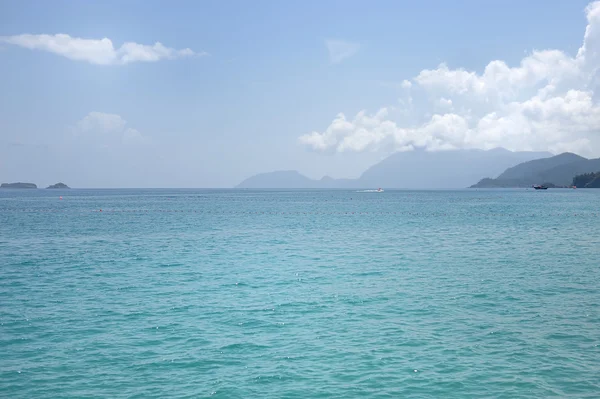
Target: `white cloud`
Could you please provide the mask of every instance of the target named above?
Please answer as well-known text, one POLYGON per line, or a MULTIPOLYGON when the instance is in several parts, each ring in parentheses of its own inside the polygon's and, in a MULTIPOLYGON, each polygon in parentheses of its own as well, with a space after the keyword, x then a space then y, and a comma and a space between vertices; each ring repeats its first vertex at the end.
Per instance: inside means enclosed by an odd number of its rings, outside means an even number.
POLYGON ((54 35, 42 34, 37 35, 31 34, 23 34, 12 36, 0 36, 0 42, 15 45, 33 50, 40 50, 54 53, 75 61, 86 61, 93 64, 104 65, 122 65, 137 62, 154 62, 164 59, 172 59, 184 57, 208 55, 205 53, 196 53, 188 48, 178 50, 166 47, 158 41, 153 45, 144 45, 132 42, 127 42, 121 45, 118 49, 114 47, 112 42, 109 38, 97 39, 87 39, 72 37, 66 34, 58 34, 54 35))
POLYGON ((359 51, 360 47, 359 43, 350 42, 341 40, 326 40, 325 44, 329 53, 330 62, 334 64, 342 62, 345 59, 350 57, 354 55, 359 51))
POLYGON ((90 113, 76 124, 80 131, 85 132, 95 130, 102 132, 106 132, 123 131, 126 122, 120 115, 98 112, 90 112, 90 113))
POLYGON ((347 120, 344 114, 339 114, 324 133, 313 132, 299 138, 301 143, 320 151, 324 151, 334 148, 339 152, 350 151, 362 151, 369 150, 374 151, 385 149, 395 151, 420 146, 438 149, 446 149, 455 148, 464 138, 467 133, 467 122, 463 117, 453 114, 435 115, 427 122, 416 128, 403 128, 387 118, 389 112, 387 108, 383 108, 373 115, 369 115, 364 111, 359 112, 352 120, 347 120))
POLYGON ((110 147, 109 143, 115 144, 119 143, 130 144, 145 142, 149 139, 140 133, 136 128, 126 127, 127 123, 120 115, 93 111, 77 122, 76 127, 74 130, 75 136, 91 139, 99 143, 105 147, 110 147))
POLYGON ((453 103, 451 99, 446 99, 448 98, 441 97, 438 101, 439 108, 446 109, 452 108, 453 103))
POLYGON ((594 88, 599 87, 600 49, 600 1, 595 1, 586 7, 587 25, 582 46, 574 57, 558 50, 535 51, 525 56, 516 68, 498 60, 492 61, 479 73, 461 68, 453 69, 442 63, 435 69, 425 69, 412 79, 403 81, 402 88, 411 89, 410 97, 400 99, 399 104, 411 104, 397 114, 406 116, 404 123, 390 119, 387 107, 372 115, 362 111, 350 120, 340 113, 325 131, 307 134, 300 137, 300 142, 317 151, 339 151, 394 150, 423 146, 431 150, 458 148, 491 148, 499 146, 514 150, 527 150, 576 151, 583 154, 600 156, 600 108, 594 88))
POLYGON ((401 84, 401 87, 405 89, 410 89, 412 87, 412 83, 408 80, 403 80, 401 84))
POLYGON ((142 143, 147 141, 147 137, 143 136, 137 129, 131 128, 127 128, 123 133, 123 142, 126 144, 131 144, 142 143))

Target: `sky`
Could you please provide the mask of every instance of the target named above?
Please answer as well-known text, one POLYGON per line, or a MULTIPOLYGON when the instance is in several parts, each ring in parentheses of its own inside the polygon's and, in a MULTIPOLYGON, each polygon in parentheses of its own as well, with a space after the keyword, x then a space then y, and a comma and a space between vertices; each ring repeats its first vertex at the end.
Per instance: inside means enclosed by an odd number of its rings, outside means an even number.
POLYGON ((172 1, 0 1, 0 182, 25 181, 43 186, 61 181, 75 187, 231 187, 253 174, 277 170, 297 170, 309 177, 357 177, 368 167, 397 151, 410 151, 419 146, 435 152, 466 148, 575 152, 586 157, 600 157, 600 105, 598 100, 600 55, 600 2, 572 0, 486 1, 475 0, 375 1, 172 1))

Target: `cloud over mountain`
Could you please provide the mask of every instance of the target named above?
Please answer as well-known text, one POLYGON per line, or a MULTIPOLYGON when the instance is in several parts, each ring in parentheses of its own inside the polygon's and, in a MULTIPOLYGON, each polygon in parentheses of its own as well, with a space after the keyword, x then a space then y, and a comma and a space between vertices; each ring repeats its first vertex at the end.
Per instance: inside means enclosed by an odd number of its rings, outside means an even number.
POLYGON ((574 57, 559 50, 535 51, 523 58, 518 66, 511 67, 501 60, 490 61, 481 74, 463 69, 453 69, 442 63, 436 69, 424 69, 415 77, 402 83, 405 94, 400 104, 422 104, 403 111, 409 112, 412 120, 420 120, 415 124, 391 117, 394 106, 385 107, 371 114, 363 110, 351 119, 341 112, 324 131, 315 131, 299 137, 299 142, 316 151, 328 151, 409 150, 416 146, 424 146, 430 150, 461 148, 475 148, 488 149, 500 146, 513 150, 533 150, 572 151, 588 155, 600 155, 600 106, 597 101, 598 71, 600 64, 600 1, 595 1, 586 7, 587 25, 582 45, 574 57))

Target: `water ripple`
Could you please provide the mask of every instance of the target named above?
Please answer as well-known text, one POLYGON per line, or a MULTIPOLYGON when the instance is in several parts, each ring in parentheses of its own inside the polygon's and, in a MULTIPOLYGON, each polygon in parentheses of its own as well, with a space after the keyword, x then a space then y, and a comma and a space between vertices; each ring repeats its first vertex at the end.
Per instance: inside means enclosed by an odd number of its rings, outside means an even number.
POLYGON ((468 398, 600 397, 600 272, 598 267, 600 191, 596 190, 550 190, 542 194, 527 190, 389 191, 375 195, 340 191, 130 190, 72 190, 58 202, 51 192, 0 192, 0 392, 7 397, 128 397, 295 398, 318 397, 361 398, 421 397, 468 398))

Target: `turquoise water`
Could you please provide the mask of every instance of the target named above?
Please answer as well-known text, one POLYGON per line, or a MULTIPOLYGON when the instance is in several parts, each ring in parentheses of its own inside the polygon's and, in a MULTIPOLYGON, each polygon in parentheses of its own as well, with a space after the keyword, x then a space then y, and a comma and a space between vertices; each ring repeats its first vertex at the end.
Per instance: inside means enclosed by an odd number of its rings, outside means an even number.
POLYGON ((600 397, 600 190, 550 190, 541 193, 531 190, 398 191, 363 193, 348 191, 125 190, 0 191, 0 396, 9 398, 110 397, 315 398, 491 398, 600 397))

